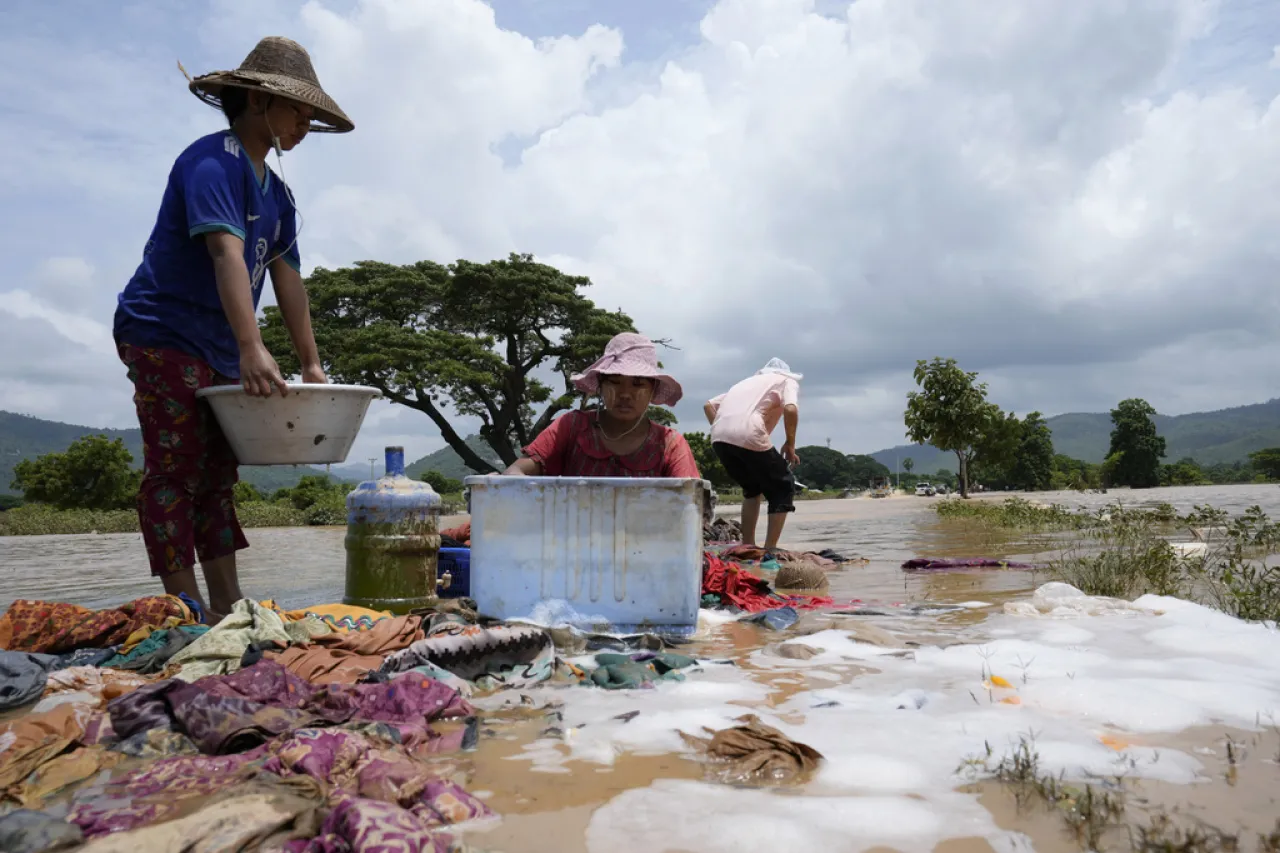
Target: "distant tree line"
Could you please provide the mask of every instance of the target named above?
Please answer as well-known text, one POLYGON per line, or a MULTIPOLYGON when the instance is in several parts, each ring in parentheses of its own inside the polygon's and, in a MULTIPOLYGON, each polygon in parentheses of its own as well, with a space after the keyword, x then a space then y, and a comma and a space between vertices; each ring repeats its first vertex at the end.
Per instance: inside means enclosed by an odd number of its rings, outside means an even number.
POLYGON ((1114 486, 1145 488, 1164 485, 1224 484, 1280 479, 1280 447, 1250 453, 1250 462, 1221 463, 1204 467, 1189 457, 1165 465, 1166 445, 1152 418, 1156 410, 1142 398, 1123 399, 1111 412, 1112 430, 1107 458, 1099 465, 1055 453, 1051 430, 1038 411, 1020 419, 987 399, 987 383, 977 382, 977 373, 963 371, 953 359, 934 358, 931 362, 918 361, 913 375, 920 390, 909 392, 904 420, 910 440, 956 454, 960 492, 966 496, 972 483, 999 490, 1099 489, 1114 486))
MULTIPOLYGON (((908 394, 907 426, 910 439, 956 453, 960 473, 941 469, 931 475, 915 472, 913 459, 903 458, 901 483, 908 488, 923 480, 965 492, 971 482, 995 489, 1046 490, 1265 482, 1280 480, 1280 446, 1249 453, 1249 461, 1203 465, 1189 457, 1164 465, 1165 440, 1156 433, 1152 407, 1142 399, 1123 400, 1111 413, 1113 427, 1108 457, 1099 465, 1055 453, 1050 428, 1037 411, 1021 419, 986 401, 986 384, 976 382, 977 374, 961 372, 953 360, 935 359, 932 363, 918 362, 916 376, 922 390, 908 394)), ((133 508, 141 473, 122 440, 94 434, 76 440, 65 450, 18 463, 11 486, 23 493, 21 499, 0 495, 0 512, 27 503, 63 509, 112 510, 133 508)), ((817 445, 798 448, 797 479, 808 487, 825 490, 866 487, 873 479, 892 476, 889 468, 872 458, 817 445)), ((308 514, 309 523, 345 523, 344 501, 352 486, 320 474, 303 477, 295 486, 267 495, 244 481, 236 486, 236 503, 284 503, 308 514)), ((685 433, 703 477, 720 489, 733 486, 704 432, 685 433)), ((419 477, 442 496, 461 493, 463 483, 430 470, 419 477)))
MULTIPOLYGON (((133 509, 142 473, 133 467, 134 458, 119 438, 112 440, 102 435, 89 435, 76 440, 64 451, 22 461, 16 466, 11 487, 22 492, 22 499, 0 500, 0 511, 24 504, 43 504, 62 510, 116 510, 133 509)), ((234 489, 237 506, 252 503, 285 504, 303 513, 309 524, 345 524, 345 498, 355 484, 335 480, 325 474, 303 476, 296 485, 267 494, 248 482, 239 482, 234 489)), ((462 492, 462 482, 429 470, 419 477, 441 495, 453 495, 462 492)))

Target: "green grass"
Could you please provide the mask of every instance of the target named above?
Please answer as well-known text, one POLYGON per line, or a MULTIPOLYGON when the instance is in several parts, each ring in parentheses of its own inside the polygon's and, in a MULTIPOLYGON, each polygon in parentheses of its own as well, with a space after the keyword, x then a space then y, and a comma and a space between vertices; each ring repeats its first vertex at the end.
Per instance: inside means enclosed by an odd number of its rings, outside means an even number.
POLYGON ((1125 507, 1117 503, 1092 512, 1082 509, 1073 510, 1058 504, 1047 505, 1017 497, 1008 498, 1000 502, 967 500, 956 497, 943 499, 935 504, 934 509, 941 518, 958 519, 984 525, 1026 531, 1080 531, 1106 528, 1116 524, 1138 522, 1156 524, 1172 524, 1180 519, 1173 507, 1167 504, 1138 508, 1125 507))
MULTIPOLYGON (((42 504, 27 504, 0 512, 0 536, 67 535, 121 533, 135 533, 139 531, 137 515, 134 509, 96 511, 90 510, 60 510, 42 504)), ((346 524, 345 496, 339 494, 327 495, 307 509, 301 510, 284 501, 249 501, 237 505, 237 513, 242 526, 247 529, 277 527, 342 526, 346 524)), ((466 512, 463 497, 460 493, 442 496, 442 515, 452 515, 466 512)))
POLYGON ((999 503, 953 499, 935 505, 940 517, 985 527, 1025 531, 1062 531, 1074 533, 1073 541, 1048 565, 1050 578, 1070 584, 1090 595, 1129 599, 1145 594, 1175 596, 1203 603, 1244 620, 1280 621, 1280 567, 1269 563, 1268 558, 1280 553, 1280 523, 1273 522, 1256 505, 1234 519, 1223 511, 1202 505, 1183 517, 1167 504, 1133 509, 1116 504, 1091 512, 1037 504, 1017 497, 999 503), (1180 554, 1170 542, 1178 538, 1199 540, 1205 546, 1199 554, 1180 554))
MULTIPOLYGON (((1025 735, 1011 752, 997 759, 989 742, 983 755, 966 759, 956 773, 967 779, 993 781, 1012 796, 1020 815, 1042 810, 1058 815, 1068 836, 1080 850, 1101 853, 1190 853, 1280 853, 1280 819, 1269 832, 1259 832, 1251 845, 1243 833, 1216 828, 1189 810, 1151 807, 1128 777, 1129 767, 1118 761, 1114 775, 1093 778, 1091 783, 1069 783, 1063 775, 1044 771, 1032 735, 1025 735)), ((1241 759, 1228 748, 1226 779, 1241 759)))

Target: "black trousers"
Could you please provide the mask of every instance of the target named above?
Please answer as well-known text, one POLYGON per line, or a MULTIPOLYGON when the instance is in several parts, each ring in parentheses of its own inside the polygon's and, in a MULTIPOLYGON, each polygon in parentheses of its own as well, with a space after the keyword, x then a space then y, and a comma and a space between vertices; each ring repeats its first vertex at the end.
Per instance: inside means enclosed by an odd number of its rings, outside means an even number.
POLYGON ((712 448, 730 476, 743 490, 745 499, 764 495, 768 503, 768 515, 794 512, 795 480, 788 464, 777 450, 755 451, 722 442, 715 442, 712 448))

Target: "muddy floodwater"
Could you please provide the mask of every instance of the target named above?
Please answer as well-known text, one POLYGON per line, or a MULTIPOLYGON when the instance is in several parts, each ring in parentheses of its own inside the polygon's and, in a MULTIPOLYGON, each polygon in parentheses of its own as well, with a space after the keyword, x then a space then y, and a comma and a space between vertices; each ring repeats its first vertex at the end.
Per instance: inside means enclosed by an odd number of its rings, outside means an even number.
MULTIPOLYGON (((479 850, 613 853, 790 851, 1079 849, 1057 814, 1043 808, 1017 809, 1007 787, 957 772, 992 748, 992 763, 1032 735, 1046 771, 1128 789, 1125 823, 1136 827, 1164 808, 1239 836, 1244 851, 1280 817, 1280 639, 1273 630, 1165 599, 1134 610, 1099 610, 1071 618, 1007 613, 1005 603, 1027 601, 1048 578, 1028 571, 902 572, 899 565, 909 557, 999 557, 1035 562, 1045 542, 937 519, 933 498, 902 497, 801 502, 783 541, 791 549, 829 549, 868 560, 834 572, 829 593, 838 602, 863 605, 862 615, 810 612, 788 631, 773 632, 708 613, 687 652, 707 662, 685 680, 649 690, 613 692, 578 686, 534 688, 521 708, 503 708, 501 694, 476 703, 485 710, 486 734, 476 751, 452 758, 467 789, 480 793, 503 819, 465 836, 479 850), (727 728, 748 712, 823 753, 823 766, 811 783, 783 793, 733 788, 709 780, 675 733, 727 728), (808 660, 779 655, 784 642, 809 646, 808 660), (901 607, 921 603, 964 606, 950 609, 901 607)), ((18 597, 104 606, 156 592, 137 534, 0 538, 0 609, 18 597)), ((240 559, 245 594, 291 607, 342 600, 344 555, 341 529, 248 530, 251 547, 240 559)), ((1035 500, 1081 506, 1167 502, 1184 512, 1205 503, 1237 514, 1253 504, 1280 518, 1280 489, 1273 485, 1034 495, 1035 500)))

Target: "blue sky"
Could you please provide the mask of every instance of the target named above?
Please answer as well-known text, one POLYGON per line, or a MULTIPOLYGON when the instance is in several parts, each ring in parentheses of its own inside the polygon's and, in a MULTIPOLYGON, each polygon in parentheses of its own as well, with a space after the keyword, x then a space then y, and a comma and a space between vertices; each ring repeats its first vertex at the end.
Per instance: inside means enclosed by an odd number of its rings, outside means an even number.
MULTIPOLYGON (((852 452, 898 443, 913 360, 948 354, 984 375, 997 402, 1017 412, 1103 411, 1125 396, 1144 396, 1168 414, 1243 404, 1273 395, 1279 314, 1273 281, 1280 213, 1279 15, 1261 0, 1149 0, 1039 4, 910 0, 493 0, 345 0, 121 4, 52 0, 0 8, 0 178, 6 226, 0 239, 0 408, 93 425, 130 425, 128 386, 112 354, 109 330, 114 297, 138 262, 170 164, 186 143, 219 127, 219 116, 187 94, 176 59, 193 74, 236 65, 261 34, 289 35, 309 46, 323 82, 358 124, 349 137, 311 138, 282 164, 303 212, 303 265, 495 257, 522 250, 595 280, 593 296, 681 347, 667 359, 687 388, 681 426, 698 428, 697 404, 776 354, 805 372, 805 424, 852 452)), ((365 431, 369 448, 396 438, 417 454, 441 443, 422 415, 381 408, 365 431)))

